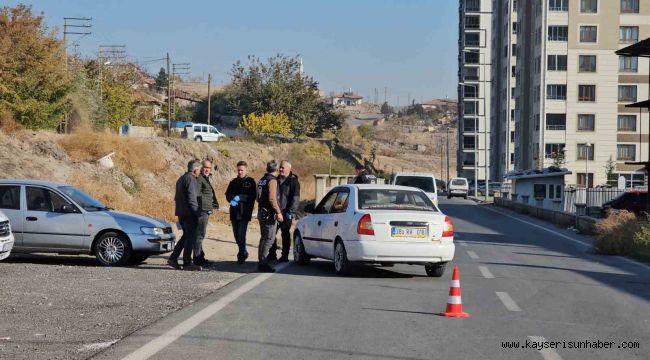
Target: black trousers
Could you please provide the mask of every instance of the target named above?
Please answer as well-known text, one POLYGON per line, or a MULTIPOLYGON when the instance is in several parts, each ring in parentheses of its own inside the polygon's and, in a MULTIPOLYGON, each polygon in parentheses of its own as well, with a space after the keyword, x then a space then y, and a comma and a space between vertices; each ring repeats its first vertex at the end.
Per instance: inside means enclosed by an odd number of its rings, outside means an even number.
MULTIPOLYGON (((278 228, 281 232, 282 244, 281 255, 285 257, 289 255, 291 244, 291 229, 292 221, 285 218, 285 222, 279 223, 278 228)), ((269 252, 271 256, 275 255, 277 258, 277 238, 273 243, 269 252)))
POLYGON ((234 237, 236 242, 238 246, 238 255, 241 256, 248 254, 246 247, 246 241, 247 229, 249 221, 247 220, 231 220, 232 228, 234 237))
POLYGON ((184 265, 189 265, 192 261, 192 254, 194 254, 195 263, 197 255, 202 251, 197 237, 198 233, 198 218, 194 217, 184 217, 178 219, 183 230, 183 234, 177 243, 170 257, 170 260, 177 261, 182 251, 183 253, 183 261, 184 265))

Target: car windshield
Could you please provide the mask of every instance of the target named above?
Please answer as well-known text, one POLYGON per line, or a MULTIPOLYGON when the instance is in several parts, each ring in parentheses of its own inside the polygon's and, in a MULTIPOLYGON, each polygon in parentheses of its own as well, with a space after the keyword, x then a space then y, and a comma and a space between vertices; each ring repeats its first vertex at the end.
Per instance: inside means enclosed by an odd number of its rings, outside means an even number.
POLYGON ((464 186, 467 185, 466 181, 462 179, 455 179, 452 181, 452 185, 464 186))
POLYGON ((404 210, 427 211, 438 211, 430 199, 423 193, 418 191, 379 189, 365 189, 359 191, 358 205, 359 209, 376 210, 404 210))
POLYGON ((435 191, 433 179, 432 177, 418 176, 398 176, 395 181, 395 185, 414 187, 430 193, 435 191))
POLYGON ((80 206, 85 210, 90 212, 106 210, 110 209, 100 202, 89 195, 74 187, 70 186, 62 186, 58 188, 58 189, 71 198, 74 202, 80 206))

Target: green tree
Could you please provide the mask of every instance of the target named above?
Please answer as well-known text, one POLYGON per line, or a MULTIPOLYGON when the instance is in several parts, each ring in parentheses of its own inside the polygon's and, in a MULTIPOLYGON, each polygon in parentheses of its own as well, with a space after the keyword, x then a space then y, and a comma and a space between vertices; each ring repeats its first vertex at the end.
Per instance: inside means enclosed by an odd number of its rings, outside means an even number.
POLYGON ((616 167, 616 163, 613 160, 611 154, 609 158, 609 159, 606 163, 604 167, 605 167, 606 177, 607 181, 607 185, 616 185, 617 181, 617 180, 614 174, 614 171, 616 167))
POLYGON ((136 117, 135 105, 131 91, 125 84, 114 82, 106 81, 102 83, 102 97, 105 114, 105 119, 103 125, 112 129, 117 129, 123 124, 128 122, 136 117))
POLYGON ((559 168, 563 167, 565 163, 565 150, 566 149, 562 148, 556 152, 552 152, 551 157, 553 160, 553 166, 559 168))
POLYGON ((162 66, 159 71, 159 72, 155 78, 155 82, 157 89, 162 89, 167 87, 168 85, 168 76, 165 69, 162 66))
POLYGON ((384 102, 381 107, 380 112, 385 115, 389 115, 394 113, 394 109, 386 102, 384 102))
POLYGON ((0 7, 0 112, 7 111, 20 123, 31 129, 56 127, 63 115, 70 107, 68 96, 71 87, 71 83, 65 71, 64 47, 61 41, 57 39, 55 33, 47 28, 42 15, 36 16, 32 14, 31 8, 22 4, 15 7, 0 7))

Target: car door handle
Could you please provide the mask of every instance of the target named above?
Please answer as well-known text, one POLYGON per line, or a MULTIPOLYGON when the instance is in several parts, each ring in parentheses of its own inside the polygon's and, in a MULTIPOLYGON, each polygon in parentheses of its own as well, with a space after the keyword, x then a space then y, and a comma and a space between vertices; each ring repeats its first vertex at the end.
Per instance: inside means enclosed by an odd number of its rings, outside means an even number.
POLYGON ((27 217, 26 220, 29 221, 36 221, 39 219, 36 217, 27 217))
POLYGON ((318 221, 317 224, 319 226, 321 226, 321 221, 318 221))

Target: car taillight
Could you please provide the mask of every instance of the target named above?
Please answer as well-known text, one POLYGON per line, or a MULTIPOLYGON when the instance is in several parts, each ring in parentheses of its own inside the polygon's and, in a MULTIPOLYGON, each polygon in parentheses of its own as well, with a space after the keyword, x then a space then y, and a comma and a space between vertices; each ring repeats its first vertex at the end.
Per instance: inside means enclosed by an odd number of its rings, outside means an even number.
POLYGON ((361 235, 375 235, 370 214, 366 214, 361 217, 361 218, 358 223, 357 229, 357 233, 361 235))
POLYGON ((453 237, 454 233, 453 224, 450 217, 446 216, 445 217, 443 227, 442 237, 453 237))

